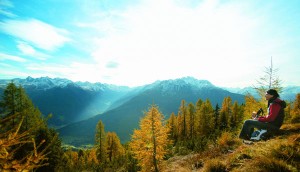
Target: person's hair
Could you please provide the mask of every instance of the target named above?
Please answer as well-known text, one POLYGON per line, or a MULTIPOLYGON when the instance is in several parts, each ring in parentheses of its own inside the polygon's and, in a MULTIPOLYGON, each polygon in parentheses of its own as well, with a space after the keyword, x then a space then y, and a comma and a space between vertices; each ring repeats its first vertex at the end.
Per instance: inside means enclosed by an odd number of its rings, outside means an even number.
POLYGON ((275 98, 280 97, 278 93, 275 89, 270 89, 266 92, 269 94, 274 96, 275 98))

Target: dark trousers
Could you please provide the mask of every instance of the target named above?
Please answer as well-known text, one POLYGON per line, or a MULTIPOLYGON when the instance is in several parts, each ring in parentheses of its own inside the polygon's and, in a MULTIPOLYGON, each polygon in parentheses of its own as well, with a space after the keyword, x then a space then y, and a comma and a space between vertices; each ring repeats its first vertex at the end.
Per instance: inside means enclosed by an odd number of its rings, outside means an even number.
POLYGON ((266 122, 261 122, 257 120, 251 119, 247 120, 246 120, 243 125, 242 129, 240 133, 239 138, 247 140, 249 140, 251 137, 252 132, 253 134, 254 128, 260 129, 258 130, 263 129, 268 130, 268 132, 271 130, 277 130, 278 128, 271 124, 266 122))

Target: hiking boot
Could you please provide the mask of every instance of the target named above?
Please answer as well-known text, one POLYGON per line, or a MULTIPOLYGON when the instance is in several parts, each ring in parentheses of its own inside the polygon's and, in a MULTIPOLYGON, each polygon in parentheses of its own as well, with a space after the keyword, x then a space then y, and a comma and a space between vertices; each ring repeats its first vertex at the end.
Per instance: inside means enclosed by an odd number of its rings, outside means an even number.
POLYGON ((261 130, 254 131, 256 132, 255 135, 252 135, 254 136, 249 139, 252 141, 258 141, 262 139, 261 137, 267 133, 267 130, 265 130, 261 129, 261 130))

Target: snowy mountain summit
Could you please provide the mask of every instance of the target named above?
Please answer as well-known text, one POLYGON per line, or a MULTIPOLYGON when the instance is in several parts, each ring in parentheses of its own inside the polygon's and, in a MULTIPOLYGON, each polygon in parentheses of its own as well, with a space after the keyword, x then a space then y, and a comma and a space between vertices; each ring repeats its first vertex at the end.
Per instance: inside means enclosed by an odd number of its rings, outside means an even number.
POLYGON ((46 90, 51 89, 57 87, 61 88, 70 87, 78 87, 85 90, 96 91, 103 91, 108 89, 111 90, 120 90, 120 91, 129 89, 127 88, 129 87, 111 85, 107 84, 98 83, 82 82, 74 82, 70 80, 62 78, 54 78, 46 77, 34 78, 29 76, 25 79, 16 78, 14 79, 0 79, 0 87, 5 87, 8 83, 12 82, 16 84, 17 85, 21 85, 26 88, 33 88, 39 90, 46 90))

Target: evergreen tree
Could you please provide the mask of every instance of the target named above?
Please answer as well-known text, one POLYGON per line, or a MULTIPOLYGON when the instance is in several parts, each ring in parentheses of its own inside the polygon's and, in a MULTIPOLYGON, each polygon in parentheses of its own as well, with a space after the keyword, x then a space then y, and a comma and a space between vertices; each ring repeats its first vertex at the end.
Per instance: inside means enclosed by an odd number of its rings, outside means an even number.
POLYGON ((3 99, 1 102, 1 108, 4 114, 6 114, 5 117, 7 117, 12 116, 11 120, 7 121, 4 125, 11 125, 9 126, 3 126, 2 130, 3 129, 4 131, 6 127, 8 131, 11 128, 15 127, 16 123, 17 125, 18 123, 16 120, 17 116, 18 117, 20 116, 15 115, 17 111, 17 89, 16 85, 12 82, 10 83, 9 83, 4 91, 3 95, 3 99))
POLYGON ((2 107, 4 112, 8 112, 12 114, 16 114, 15 113, 17 109, 17 89, 16 85, 12 82, 10 83, 9 83, 4 91, 3 98, 2 102, 1 100, 1 105, 2 107))
POLYGON ((32 102, 28 96, 25 91, 21 86, 17 87, 15 85, 12 81, 11 83, 9 83, 4 91, 3 99, 1 102, 1 107, 4 111, 5 117, 7 117, 12 116, 11 120, 7 121, 3 127, 2 129, 4 130, 8 130, 11 128, 15 127, 15 124, 20 122, 20 121, 24 116, 24 120, 20 129, 22 131, 28 130, 30 128, 33 135, 35 135, 35 131, 42 127, 45 127, 46 123, 44 122, 42 118, 41 113, 37 108, 35 108, 32 102))
POLYGON ((140 124, 140 130, 134 130, 131 141, 130 146, 134 154, 136 159, 138 159, 139 163, 143 171, 153 171, 158 172, 160 168, 160 165, 164 157, 167 152, 167 146, 171 143, 168 139, 168 127, 163 125, 163 116, 156 105, 152 105, 146 113, 145 117, 141 119, 140 124))
MULTIPOLYGON (((5 118, 5 122, 1 123, 1 134, 14 130, 16 126, 18 127, 17 131, 21 133, 26 133, 26 138, 29 140, 21 140, 19 144, 15 144, 11 145, 10 149, 14 150, 12 154, 14 161, 27 161, 31 159, 32 150, 36 151, 35 152, 36 156, 38 151, 43 157, 44 166, 36 166, 36 171, 45 171, 41 169, 50 169, 52 172, 59 165, 62 152, 60 141, 55 130, 49 130, 46 123, 42 117, 41 112, 35 107, 23 88, 20 86, 16 87, 12 81, 11 83, 9 83, 4 91, 3 99, 1 102, 1 107, 4 112, 5 118)), ((25 134, 20 134, 23 136, 25 134)))
POLYGON ((61 146, 61 141, 58 136, 58 134, 54 129, 50 129, 47 127, 42 127, 44 128, 40 128, 36 133, 36 140, 37 142, 41 142, 45 143, 38 149, 41 150, 46 150, 47 152, 47 158, 44 162, 48 164, 47 166, 43 166, 37 169, 38 172, 51 171, 57 171, 57 169, 59 169, 65 166, 62 162, 63 155, 64 153, 61 146))
POLYGON ((220 108, 218 104, 217 103, 214 111, 214 116, 215 122, 214 126, 219 126, 219 119, 220 113, 219 115, 220 108))

